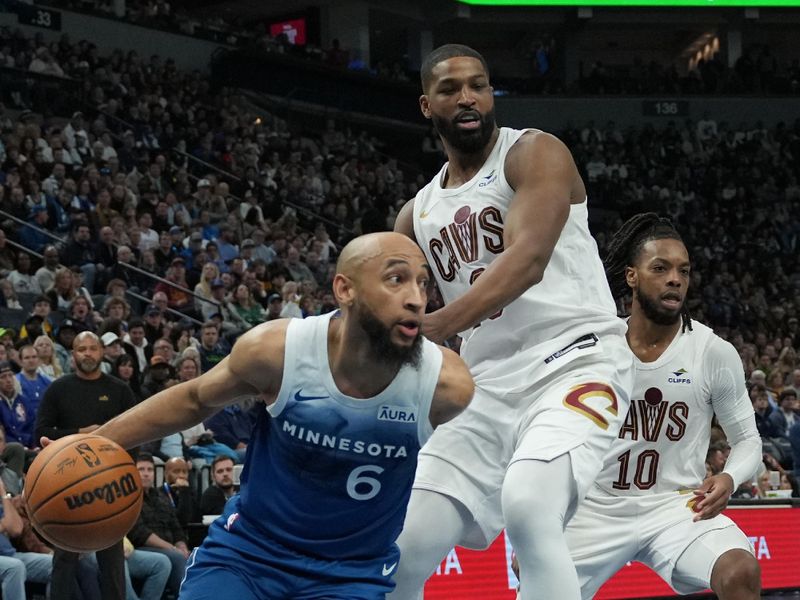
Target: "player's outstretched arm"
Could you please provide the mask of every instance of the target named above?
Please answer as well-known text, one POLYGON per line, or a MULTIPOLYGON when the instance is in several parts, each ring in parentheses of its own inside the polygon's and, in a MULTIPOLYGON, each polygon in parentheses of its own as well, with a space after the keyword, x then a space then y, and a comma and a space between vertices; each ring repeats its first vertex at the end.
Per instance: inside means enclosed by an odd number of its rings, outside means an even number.
POLYGON ((429 339, 439 342, 457 333, 473 327, 499 311, 541 280, 559 237, 569 215, 572 193, 578 174, 570 152, 562 142, 549 134, 539 132, 523 135, 508 153, 505 164, 506 179, 515 191, 506 219, 503 236, 504 250, 476 280, 467 292, 441 309, 427 316, 424 322, 423 331, 429 339))
POLYGON ((127 449, 188 428, 204 420, 222 408, 245 396, 263 395, 270 399, 278 392, 281 383, 286 329, 289 320, 276 320, 256 327, 244 334, 236 343, 230 355, 212 369, 198 378, 169 388, 157 394, 100 427, 95 433, 110 438, 127 449))
POLYGON ((454 418, 464 410, 471 401, 474 391, 474 383, 468 368, 460 357, 450 349, 440 347, 443 357, 443 362, 431 406, 430 421, 434 428, 454 418))

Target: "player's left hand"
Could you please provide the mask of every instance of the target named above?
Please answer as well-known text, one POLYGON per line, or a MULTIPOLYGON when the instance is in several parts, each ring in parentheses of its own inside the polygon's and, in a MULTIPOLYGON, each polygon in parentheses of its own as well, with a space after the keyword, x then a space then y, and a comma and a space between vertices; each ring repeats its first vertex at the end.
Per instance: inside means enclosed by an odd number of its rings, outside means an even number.
POLYGON ((424 336, 434 343, 441 344, 447 339, 453 335, 448 326, 449 324, 442 313, 444 311, 440 309, 431 313, 428 313, 423 316, 422 327, 422 332, 424 336))
POLYGON ((726 507, 731 494, 734 490, 732 477, 726 473, 721 473, 707 478, 699 488, 693 491, 696 502, 693 509, 696 513, 693 522, 710 519, 721 513, 726 507))

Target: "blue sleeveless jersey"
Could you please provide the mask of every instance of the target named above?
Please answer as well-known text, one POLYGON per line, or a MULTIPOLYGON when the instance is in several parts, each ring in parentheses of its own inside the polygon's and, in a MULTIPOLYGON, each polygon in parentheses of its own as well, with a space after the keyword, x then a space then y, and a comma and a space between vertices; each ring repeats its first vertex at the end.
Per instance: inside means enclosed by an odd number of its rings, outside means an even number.
POLYGON ((291 549, 320 558, 336 560, 384 556, 401 531, 415 473, 418 450, 432 432, 429 416, 431 402, 441 369, 442 351, 425 339, 419 369, 405 365, 385 391, 370 399, 356 399, 339 392, 330 371, 327 346, 330 315, 293 320, 288 324, 282 386, 275 402, 260 416, 249 445, 238 509, 247 522, 258 525, 265 535, 291 549))

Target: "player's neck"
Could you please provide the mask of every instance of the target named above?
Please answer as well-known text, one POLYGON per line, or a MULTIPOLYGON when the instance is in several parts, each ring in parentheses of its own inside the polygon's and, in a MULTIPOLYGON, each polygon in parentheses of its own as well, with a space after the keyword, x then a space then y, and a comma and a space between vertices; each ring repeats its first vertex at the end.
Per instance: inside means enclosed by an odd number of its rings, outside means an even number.
POLYGON ((489 141, 481 151, 476 153, 464 153, 459 151, 451 146, 444 139, 443 141, 448 157, 448 166, 441 183, 443 188, 454 188, 462 185, 473 178, 483 166, 493 149, 498 139, 499 133, 499 129, 496 127, 489 141))
POLYGON ((328 356, 331 373, 338 390, 344 394, 356 398, 370 398, 379 394, 390 384, 397 374, 398 366, 389 364, 374 353, 365 337, 353 328, 344 327, 343 318, 332 322, 328 337, 328 356), (339 321, 338 327, 335 322, 339 321))
POLYGON ((657 360, 669 346, 680 330, 682 323, 682 318, 673 324, 667 325, 658 324, 647 318, 642 311, 634 309, 628 322, 628 330, 626 336, 629 345, 634 354, 643 362, 651 362, 657 360))

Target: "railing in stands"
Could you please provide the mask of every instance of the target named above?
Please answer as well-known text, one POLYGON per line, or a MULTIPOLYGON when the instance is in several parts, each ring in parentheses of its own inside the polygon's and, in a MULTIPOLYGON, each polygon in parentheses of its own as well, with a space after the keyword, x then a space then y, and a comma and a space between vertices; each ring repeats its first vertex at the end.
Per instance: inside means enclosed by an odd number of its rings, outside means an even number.
MULTIPOLYGON (((170 286, 190 295, 195 298, 218 306, 221 304, 216 301, 199 295, 187 288, 154 274, 129 264, 125 263, 117 263, 121 266, 135 272, 140 275, 170 286)), ((0 210, 0 216, 9 218, 18 223, 36 230, 59 242, 62 246, 66 244, 66 240, 50 232, 18 218, 5 211, 0 210)), ((40 259, 43 259, 43 255, 19 243, 7 238, 5 242, 27 253, 40 259)), ((201 323, 186 314, 171 308, 166 308, 169 312, 191 320, 196 323, 201 323)), ((131 296, 147 303, 153 303, 150 299, 128 291, 131 296)))
MULTIPOLYGON (((350 235, 354 235, 355 231, 334 220, 328 218, 308 208, 290 201, 283 199, 280 203, 295 210, 296 212, 301 213, 311 220, 321 221, 350 235)), ((170 151, 191 161, 195 164, 211 170, 229 180, 236 182, 242 182, 241 178, 230 172, 218 166, 203 160, 191 154, 173 148, 170 151)), ((105 118, 114 120, 124 129, 129 129, 136 132, 136 126, 115 115, 109 114, 94 107, 89 107, 93 110, 104 116, 105 118)), ((229 194, 235 201, 242 202, 242 199, 234 194, 229 194)), ((190 173, 190 177, 195 181, 201 179, 190 173)), ((119 140, 120 136, 114 133, 114 137, 119 140)), ((260 187, 266 189, 263 185, 257 182, 260 187)))

